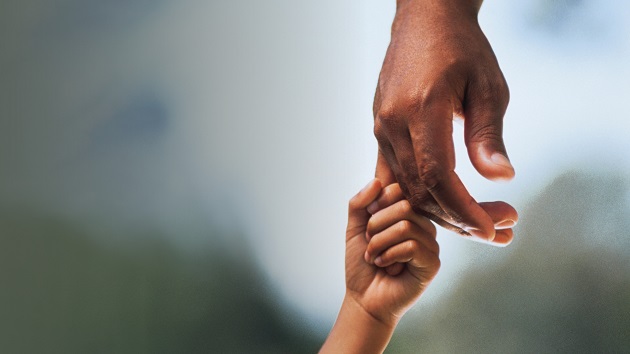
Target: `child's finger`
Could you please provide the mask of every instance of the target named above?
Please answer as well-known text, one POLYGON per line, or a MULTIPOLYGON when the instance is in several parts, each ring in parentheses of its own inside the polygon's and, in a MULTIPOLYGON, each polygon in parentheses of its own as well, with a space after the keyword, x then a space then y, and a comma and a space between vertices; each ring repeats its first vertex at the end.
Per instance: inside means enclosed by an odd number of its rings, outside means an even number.
POLYGON ((420 243, 426 248, 435 254, 439 254, 439 246, 435 238, 435 234, 431 233, 419 226, 407 220, 402 220, 372 237, 367 246, 364 257, 367 262, 371 263, 382 253, 388 249, 398 244, 403 243, 409 240, 414 240, 420 243))
POLYGON ((438 254, 430 250, 417 240, 411 239, 395 245, 389 248, 375 259, 375 264, 380 267, 387 267, 396 263, 406 263, 415 268, 421 268, 429 270, 434 275, 440 267, 440 262, 438 254))
POLYGON ((371 203, 367 208, 367 209, 370 214, 374 214, 380 210, 385 208, 403 199, 404 199, 404 195, 398 183, 394 183, 384 187, 381 193, 376 200, 371 203))
POLYGON ((435 237, 436 233, 436 229, 433 223, 429 219, 414 212, 410 204, 407 200, 403 199, 379 211, 369 219, 367 227, 367 235, 370 237, 384 230, 402 220, 408 220, 416 224, 435 237))
POLYGON ((366 211, 367 206, 377 198, 382 188, 379 179, 373 179, 360 191, 353 197, 349 200, 347 235, 355 229, 359 227, 365 227, 371 214, 366 211))

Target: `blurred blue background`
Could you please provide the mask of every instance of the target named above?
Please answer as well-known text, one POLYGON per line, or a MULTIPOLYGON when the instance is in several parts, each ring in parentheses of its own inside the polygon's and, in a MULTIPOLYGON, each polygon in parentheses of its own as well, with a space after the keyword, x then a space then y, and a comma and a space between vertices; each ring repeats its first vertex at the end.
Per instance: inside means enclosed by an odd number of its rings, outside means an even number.
MULTIPOLYGON (((152 1, 2 0, 0 10, 0 351, 9 353, 162 352, 271 353, 315 353, 333 322, 344 292, 343 241, 347 200, 372 177, 377 147, 372 134, 372 99, 395 8, 395 1, 152 1)), ((389 353, 560 352, 630 351, 630 177, 630 126, 625 107, 630 91, 630 3, 610 0, 540 0, 521 2, 486 0, 479 17, 509 83, 512 97, 505 121, 505 140, 518 177, 509 184, 493 184, 478 176, 466 158, 461 126, 454 127, 459 174, 477 200, 508 200, 518 208, 521 218, 513 244, 504 250, 471 243, 446 232, 439 232, 443 268, 427 293, 403 321, 390 346, 389 353)))

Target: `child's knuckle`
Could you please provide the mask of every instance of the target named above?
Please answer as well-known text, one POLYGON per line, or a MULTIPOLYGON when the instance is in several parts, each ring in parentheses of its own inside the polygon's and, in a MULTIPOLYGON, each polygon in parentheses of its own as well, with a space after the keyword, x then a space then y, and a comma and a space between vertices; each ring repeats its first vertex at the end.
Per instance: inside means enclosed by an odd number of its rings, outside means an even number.
POLYGON ((418 241, 411 239, 413 240, 408 240, 405 244, 405 250, 408 255, 413 255, 415 252, 419 247, 418 241))
POLYGON ((375 243, 371 242, 367 244, 366 250, 369 255, 374 255, 376 251, 376 247, 375 243))
POLYGON ((399 231, 403 234, 408 234, 412 232, 413 227, 411 222, 407 220, 401 220, 398 224, 399 231))
POLYGON ((405 200, 404 200, 399 203, 399 211, 401 215, 409 216, 409 215, 413 214, 413 210, 409 201, 405 200))

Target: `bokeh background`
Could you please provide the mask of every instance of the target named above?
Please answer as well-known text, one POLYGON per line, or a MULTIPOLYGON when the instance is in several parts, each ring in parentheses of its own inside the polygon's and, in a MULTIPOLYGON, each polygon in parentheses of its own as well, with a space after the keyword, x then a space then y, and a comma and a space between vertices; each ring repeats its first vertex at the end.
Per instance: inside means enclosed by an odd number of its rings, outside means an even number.
MULTIPOLYGON (((314 353, 333 324, 343 293, 343 240, 347 200, 372 177, 376 151, 372 130, 371 103, 395 8, 395 1, 357 0, 182 1, 4 0, 0 2, 0 353, 314 353)), ((630 3, 619 0, 537 0, 525 2, 486 0, 479 17, 510 85, 512 100, 505 119, 505 140, 518 177, 509 184, 493 184, 478 176, 466 159, 461 126, 454 127, 459 174, 477 200, 507 200, 518 208, 521 218, 513 244, 503 250, 475 244, 440 231, 442 270, 424 297, 403 320, 388 350, 392 353, 630 352, 630 126, 626 110, 630 88, 630 3)))

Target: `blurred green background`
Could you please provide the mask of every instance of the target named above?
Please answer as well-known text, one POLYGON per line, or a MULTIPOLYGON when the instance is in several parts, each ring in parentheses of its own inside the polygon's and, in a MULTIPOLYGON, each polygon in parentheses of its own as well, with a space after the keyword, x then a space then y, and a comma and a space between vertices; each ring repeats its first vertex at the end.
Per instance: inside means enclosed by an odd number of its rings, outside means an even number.
MULTIPOLYGON (((371 129, 371 101, 394 10, 394 2, 372 1, 154 1, 2 0, 0 12, 0 352, 5 353, 315 353, 331 327, 343 294, 343 234, 347 201, 372 175, 376 148, 371 129)), ((506 199, 516 206, 521 216, 514 243, 504 250, 471 243, 440 231, 442 270, 427 293, 402 322, 387 352, 394 353, 453 353, 630 352, 629 125, 623 106, 629 93, 630 3, 608 0, 504 2, 486 0, 479 19, 496 52, 510 86, 512 99, 505 123, 505 138, 518 177, 508 185, 496 185, 480 178, 467 161, 459 126, 454 130, 459 174, 478 200, 506 199)))

